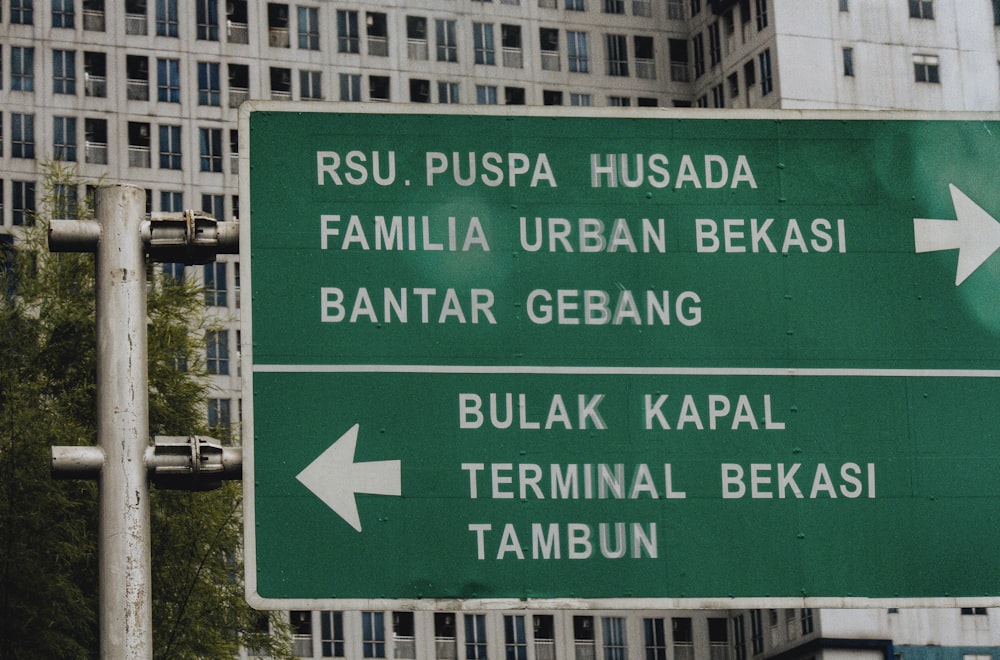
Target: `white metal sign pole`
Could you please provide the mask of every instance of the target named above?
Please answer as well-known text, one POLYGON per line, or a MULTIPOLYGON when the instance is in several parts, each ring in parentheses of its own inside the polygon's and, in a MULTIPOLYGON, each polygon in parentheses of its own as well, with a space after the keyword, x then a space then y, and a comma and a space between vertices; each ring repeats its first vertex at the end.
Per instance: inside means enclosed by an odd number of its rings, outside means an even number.
POLYGON ((102 229, 96 252, 97 417, 97 442, 104 455, 99 479, 100 657, 108 659, 152 659, 152 636, 149 484, 145 459, 149 428, 148 424, 146 276, 143 242, 139 230, 145 215, 144 191, 136 186, 102 186, 96 193, 96 217, 102 229))

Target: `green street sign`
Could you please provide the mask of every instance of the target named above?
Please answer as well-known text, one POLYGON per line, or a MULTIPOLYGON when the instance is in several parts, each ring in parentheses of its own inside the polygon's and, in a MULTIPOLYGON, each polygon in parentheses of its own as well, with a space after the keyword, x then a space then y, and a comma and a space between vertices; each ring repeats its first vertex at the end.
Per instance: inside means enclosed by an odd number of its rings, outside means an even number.
POLYGON ((368 607, 381 601, 428 608, 450 601, 615 607, 730 606, 767 601, 830 605, 1000 603, 1000 255, 1000 121, 991 116, 741 113, 462 109, 452 113, 430 107, 249 103, 241 114, 244 336, 247 598, 260 607, 368 607))

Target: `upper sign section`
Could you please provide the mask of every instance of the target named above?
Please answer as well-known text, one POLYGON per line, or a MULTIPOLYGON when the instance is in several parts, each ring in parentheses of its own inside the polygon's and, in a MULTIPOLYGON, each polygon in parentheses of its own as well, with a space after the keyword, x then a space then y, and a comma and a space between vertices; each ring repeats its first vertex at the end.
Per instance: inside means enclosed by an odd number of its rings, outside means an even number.
POLYGON ((252 236, 254 267, 269 274, 254 290, 256 314, 279 315, 283 322, 254 325, 255 364, 396 364, 795 368, 983 369, 1000 367, 1000 309, 993 302, 1000 279, 1000 259, 989 258, 1000 243, 1000 225, 991 217, 1000 211, 1000 122, 831 118, 703 119, 656 113, 488 115, 326 112, 327 106, 295 106, 303 112, 269 111, 278 107, 260 103, 248 116, 254 213, 282 221, 256 224, 252 236))

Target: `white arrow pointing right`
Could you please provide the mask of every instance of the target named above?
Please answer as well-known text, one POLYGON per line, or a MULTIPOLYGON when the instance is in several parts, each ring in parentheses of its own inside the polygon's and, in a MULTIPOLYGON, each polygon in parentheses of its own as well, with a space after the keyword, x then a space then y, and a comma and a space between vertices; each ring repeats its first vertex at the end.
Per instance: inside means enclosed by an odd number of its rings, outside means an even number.
POLYGON ((959 285, 992 255, 1000 246, 1000 224, 954 185, 949 184, 957 220, 949 220, 914 218, 915 249, 917 253, 955 249, 959 250, 955 285, 959 285))
POLYGON ((359 425, 355 424, 308 466, 297 475, 297 479, 354 528, 358 532, 362 531, 355 495, 359 493, 396 496, 401 495, 401 462, 396 460, 355 463, 354 457, 359 425))

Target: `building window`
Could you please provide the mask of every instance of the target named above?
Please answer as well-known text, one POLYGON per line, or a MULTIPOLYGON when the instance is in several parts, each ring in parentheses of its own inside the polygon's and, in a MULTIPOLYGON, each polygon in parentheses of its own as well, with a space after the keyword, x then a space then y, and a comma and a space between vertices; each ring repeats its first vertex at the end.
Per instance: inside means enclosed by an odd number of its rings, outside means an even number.
POLYGON ((364 658, 385 658, 385 639, 384 616, 384 612, 362 612, 362 649, 364 658))
POLYGON ((608 76, 629 76, 627 46, 627 39, 625 35, 609 34, 605 35, 607 70, 608 76))
POLYGON ((535 656, 536 660, 555 660, 555 617, 550 614, 542 614, 540 615, 533 615, 532 619, 535 656))
POLYGON ((762 618, 762 612, 759 608, 750 611, 751 623, 751 641, 752 651, 754 655, 762 653, 764 649, 764 644, 762 618))
POLYGON ((91 97, 106 97, 107 80, 106 75, 106 56, 104 52, 84 52, 84 67, 85 95, 91 97))
POLYGON ((437 61, 452 62, 457 62, 456 20, 436 19, 435 23, 436 33, 436 45, 437 61))
POLYGON ((523 615, 504 615, 505 656, 506 660, 527 660, 527 641, 524 617, 523 615))
POLYGON ((12 221, 13 225, 18 226, 30 226, 34 225, 34 221, 36 208, 35 203, 35 182, 29 181, 12 181, 12 197, 11 201, 12 221))
POLYGON ((487 660, 487 655, 486 623, 484 614, 464 614, 465 636, 466 660, 487 660))
POLYGON ((224 199, 223 195, 209 194, 202 194, 201 199, 201 210, 220 221, 224 218, 224 199))
POLYGON ((688 48, 687 41, 680 39, 669 39, 668 43, 670 66, 670 72, 671 80, 678 82, 690 82, 691 78, 691 71, 689 65, 688 48))
POLYGON ((388 37, 387 16, 384 12, 368 12, 366 15, 366 31, 368 43, 368 51, 370 55, 385 57, 389 55, 388 37))
POLYGON ((219 41, 218 12, 218 7, 217 0, 196 0, 196 12, 197 32, 197 40, 219 41))
POLYGON ((653 37, 635 35, 633 38, 636 67, 636 76, 643 79, 656 79, 656 74, 654 52, 654 41, 653 37))
POLYGON ((849 12, 849 0, 839 0, 839 11, 844 13, 849 12))
POLYGON ((625 617, 602 617, 602 626, 604 646, 604 660, 627 660, 627 646, 625 617))
POLYGON ((168 213, 176 213, 183 212, 184 208, 183 201, 183 193, 179 191, 161 191, 160 196, 160 211, 168 213))
POLYGON ((766 97, 773 89, 773 82, 771 64, 770 50, 767 49, 758 55, 759 61, 760 75, 761 95, 766 97))
POLYGON ((33 73, 34 49, 30 47, 11 47, 11 91, 24 91, 29 92, 34 90, 34 77, 33 73))
POLYGON ((216 331, 206 331, 205 335, 206 347, 206 368, 209 374, 225 375, 229 375, 229 357, 228 330, 220 330, 216 331))
POLYGON ((592 106, 592 98, 590 94, 572 93, 570 95, 570 106, 592 106))
POLYGON ((321 657, 345 657, 345 639, 343 621, 343 613, 338 611, 321 611, 320 615, 321 657))
POLYGON ((85 162, 99 164, 108 164, 108 145, 107 120, 95 118, 85 118, 85 162))
POLYGON ((76 118, 55 116, 53 119, 53 158, 56 160, 75 162, 77 158, 76 118))
POLYGON ((387 76, 369 76, 369 100, 374 101, 390 101, 390 78, 387 76))
POLYGON ((760 31, 764 30, 768 25, 768 9, 767 4, 768 0, 756 0, 756 22, 757 30, 760 31))
POLYGON ((522 87, 504 87, 504 101, 506 105, 525 105, 525 89, 522 87))
POLYGON ((200 170, 204 172, 222 172, 222 129, 214 128, 199 128, 200 162, 200 170))
POLYGON ((53 217, 57 218, 74 219, 78 218, 79 203, 78 186, 71 184, 57 183, 53 185, 52 194, 52 209, 53 217))
POLYGON ((849 47, 842 48, 843 64, 843 75, 846 77, 854 77, 853 52, 853 48, 849 47))
POLYGON ((586 7, 585 0, 565 0, 565 9, 571 11, 586 11, 586 7))
POLYGON ((589 73, 589 54, 588 33, 584 32, 570 31, 566 31, 568 68, 570 72, 589 73))
POLYGON ((721 83, 711 88, 712 100, 712 108, 725 108, 725 98, 724 85, 721 83))
POLYGON ((181 126, 165 125, 159 126, 159 168, 166 169, 180 170, 182 154, 181 151, 181 126))
POLYGON ((350 10, 337 10, 338 38, 338 52, 345 53, 359 53, 359 43, 358 12, 350 10))
POLYGON ((925 19, 930 20, 934 20, 933 9, 933 0, 909 0, 909 14, 911 18, 925 19))
POLYGON ((660 618, 646 618, 643 620, 644 628, 644 634, 645 660, 666 660, 666 643, 664 625, 664 619, 660 618))
POLYGON ((299 49, 312 50, 319 50, 319 29, 318 8, 312 7, 297 7, 298 21, 298 45, 299 49))
POLYGON ((198 74, 198 104, 204 106, 219 106, 221 93, 220 80, 220 67, 218 63, 212 62, 198 62, 197 66, 198 74))
POLYGON ((812 608, 801 608, 801 632, 803 636, 814 632, 813 612, 812 608))
POLYGON ((573 622, 575 658, 594 658, 594 629, 592 616, 573 616, 573 622))
POLYGON ((455 104, 460 103, 459 94, 459 83, 455 82, 438 82, 438 102, 445 104, 455 104))
POLYGON ((290 48, 289 23, 289 13, 287 4, 273 3, 267 3, 268 32, 268 40, 269 46, 279 48, 290 48))
POLYGON ((457 658, 457 641, 455 619, 455 614, 450 612, 434 612, 434 637, 436 653, 436 657, 443 659, 448 658, 452 659, 457 658))
POLYGON ((426 18, 418 16, 407 16, 406 21, 408 52, 409 59, 414 60, 428 60, 427 26, 427 22, 426 18))
POLYGON ((227 267, 226 262, 212 262, 204 265, 203 281, 204 287, 204 302, 206 306, 227 307, 227 267))
POLYGON ((430 103, 430 81, 425 79, 410 79, 409 84, 409 98, 410 102, 419 103, 430 103))
POLYGON ((75 51, 59 50, 53 50, 53 93, 58 94, 62 94, 75 95, 75 51))
POLYGON ((709 56, 710 66, 714 66, 720 63, 722 58, 720 30, 718 22, 715 22, 708 26, 709 42, 709 56))
POLYGON ((701 76, 705 73, 704 44, 703 34, 698 33, 692 39, 692 46, 694 69, 694 77, 697 78, 701 76))
POLYGON ((249 66, 230 63, 228 65, 228 85, 229 89, 228 102, 230 108, 238 108, 241 103, 249 99, 249 66))
POLYGON ((913 59, 915 78, 915 82, 928 83, 939 83, 939 60, 937 56, 927 55, 914 55, 913 59))
POLYGON ((130 55, 126 55, 126 99, 133 100, 148 101, 149 97, 149 83, 148 58, 144 56, 130 55))
POLYGON ((74 0, 51 0, 51 19, 53 28, 74 28, 74 0))
POLYGON ((674 617, 672 620, 672 640, 675 657, 693 657, 693 634, 692 619, 689 617, 674 617))
POLYGON ((157 59, 157 82, 158 98, 159 102, 180 103, 180 61, 176 59, 157 59))
MULTIPOLYGON (((162 272, 165 283, 174 285, 182 285, 185 280, 185 264, 181 263, 173 262, 171 263, 162 263, 162 272)), ((186 371, 186 365, 184 365, 182 360, 178 367, 183 366, 185 368, 178 368, 178 371, 186 371)))
POLYGON ((492 105, 497 104, 497 90, 496 86, 486 85, 476 85, 476 103, 480 105, 492 105))
POLYGON ((412 660, 416 658, 416 647, 414 617, 413 611, 398 611, 392 613, 392 629, 393 635, 394 657, 397 660, 412 660))
POLYGON ((968 615, 987 616, 987 608, 983 607, 964 607, 960 609, 961 615, 968 615))
POLYGON ((700 13, 701 9, 701 0, 690 0, 690 13, 692 18, 696 16, 700 13))
POLYGON ((507 24, 501 24, 501 41, 503 57, 503 66, 509 68, 523 68, 523 56, 522 51, 521 28, 519 25, 507 24))
POLYGON ((734 72, 727 77, 727 82, 729 93, 729 98, 737 98, 739 95, 739 76, 738 72, 734 72))
POLYGON ((208 413, 208 426, 213 435, 222 440, 228 439, 231 432, 231 424, 230 399, 209 398, 207 403, 208 413))
POLYGON ((550 106, 559 106, 563 104, 563 92, 556 90, 543 90, 543 105, 550 106))
POLYGON ((357 74, 342 74, 339 75, 340 91, 340 101, 346 101, 359 102, 362 100, 361 95, 361 76, 357 74))
POLYGON ((125 33, 131 35, 146 35, 148 30, 147 11, 147 0, 125 0, 125 33))
POLYGON ((270 82, 271 98, 279 100, 291 100, 292 96, 291 91, 291 69, 280 67, 270 67, 269 72, 270 82))
POLYGON ((226 27, 227 41, 231 43, 241 43, 245 44, 249 43, 248 17, 247 0, 228 0, 226 3, 226 27))
POLYGON ((625 14, 625 0, 602 0, 602 12, 609 14, 625 14))
POLYGON ((10 21, 12 24, 33 25, 33 0, 11 0, 10 5, 10 21))
POLYGON ((729 648, 728 619, 711 617, 707 619, 708 629, 709 651, 710 657, 726 656, 729 648))
POLYGON ((17 158, 33 159, 35 155, 34 132, 34 114, 11 113, 11 137, 12 157, 17 158))
POLYGON ((323 97, 321 81, 322 77, 320 71, 300 71, 300 97, 304 100, 322 100, 323 97))
POLYGON ((744 616, 741 614, 733 618, 734 630, 734 660, 747 660, 745 626, 744 616))
POLYGON ((142 167, 147 168, 151 167, 150 126, 148 123, 133 122, 128 122, 128 163, 130 167, 142 167))
POLYGON ((495 65, 494 25, 487 23, 480 23, 474 22, 472 25, 473 29, 474 45, 474 60, 476 64, 495 65))
POLYGON ((992 5, 993 9, 994 23, 995 26, 1000 25, 1000 0, 993 0, 992 5))
POLYGON ((539 28, 541 63, 542 70, 559 71, 561 68, 559 48, 559 30, 554 28, 539 28))
POLYGON ((178 26, 179 22, 178 15, 177 0, 156 0, 156 34, 159 36, 174 37, 178 37, 178 26))

